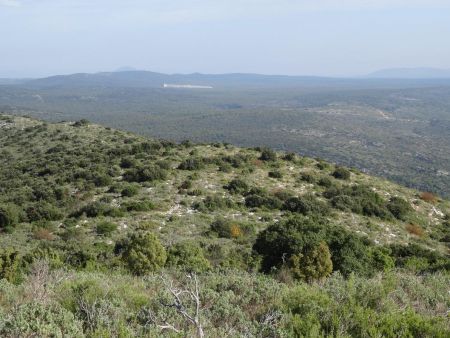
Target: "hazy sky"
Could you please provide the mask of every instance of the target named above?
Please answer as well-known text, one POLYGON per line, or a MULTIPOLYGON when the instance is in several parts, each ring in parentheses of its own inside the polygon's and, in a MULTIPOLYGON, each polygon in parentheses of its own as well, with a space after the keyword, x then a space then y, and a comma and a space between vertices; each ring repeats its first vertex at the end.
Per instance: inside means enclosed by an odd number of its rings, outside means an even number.
POLYGON ((109 71, 124 66, 169 73, 201 72, 205 73, 248 72, 272 74, 321 75, 361 75, 381 68, 400 67, 429 67, 450 68, 450 0, 121 0, 0 0, 0 77, 22 77, 81 72, 109 71))

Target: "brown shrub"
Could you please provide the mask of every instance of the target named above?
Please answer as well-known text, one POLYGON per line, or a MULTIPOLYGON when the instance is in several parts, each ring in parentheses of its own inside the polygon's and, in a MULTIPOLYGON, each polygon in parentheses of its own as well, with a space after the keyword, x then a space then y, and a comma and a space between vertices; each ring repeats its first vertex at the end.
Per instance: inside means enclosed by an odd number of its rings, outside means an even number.
POLYGON ((37 228, 34 232, 34 238, 40 240, 54 240, 54 236, 48 229, 42 228, 37 228))
POLYGON ((409 233, 418 237, 423 237, 424 233, 424 231, 419 225, 413 224, 408 224, 407 226, 406 224, 406 229, 409 233))
POLYGON ((238 238, 242 236, 243 234, 241 229, 238 224, 233 224, 231 225, 230 234, 232 238, 238 238))
POLYGON ((420 195, 420 199, 421 199, 426 202, 434 204, 437 202, 437 197, 433 194, 429 192, 422 192, 420 195))
POLYGON ((263 161, 258 159, 253 159, 251 163, 255 166, 257 167, 261 167, 263 165, 263 161))

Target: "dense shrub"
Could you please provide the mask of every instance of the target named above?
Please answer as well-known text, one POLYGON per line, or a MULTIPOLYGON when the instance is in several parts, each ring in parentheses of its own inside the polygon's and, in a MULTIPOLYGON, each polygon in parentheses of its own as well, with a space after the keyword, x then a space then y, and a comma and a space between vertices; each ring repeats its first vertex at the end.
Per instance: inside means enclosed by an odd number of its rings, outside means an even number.
POLYGON ((276 161, 277 159, 277 154, 272 150, 268 148, 265 148, 261 150, 261 154, 259 158, 260 160, 265 161, 276 161))
POLYGON ((227 209, 235 207, 235 203, 232 200, 218 196, 214 195, 215 196, 207 196, 204 200, 200 202, 194 203, 193 208, 200 211, 204 212, 205 211, 213 211, 223 209, 227 209))
POLYGON ((346 186, 342 187, 332 186, 324 192, 324 196, 329 199, 333 207, 345 211, 351 210, 352 212, 369 216, 375 216, 384 219, 390 219, 393 217, 387 206, 387 204, 379 194, 368 187, 361 185, 355 185, 353 186, 346 186))
POLYGON ((321 242, 305 254, 300 253, 292 255, 289 259, 289 265, 295 278, 309 281, 314 280, 319 280, 329 276, 333 270, 331 255, 328 247, 325 242, 321 242))
POLYGON ((96 226, 96 231, 99 235, 103 235, 107 236, 114 232, 117 228, 118 227, 116 223, 111 222, 107 221, 101 221, 103 222, 99 222, 96 226))
POLYGON ((21 257, 20 253, 16 250, 11 248, 0 248, 0 280, 4 278, 5 279, 11 282, 17 281, 20 273, 21 257))
POLYGON ((173 245, 168 251, 168 253, 166 265, 172 267, 180 267, 189 271, 200 272, 206 271, 210 268, 210 264, 208 260, 204 256, 203 250, 198 244, 191 242, 186 241, 173 245))
POLYGON ((19 220, 19 211, 18 207, 12 204, 0 204, 0 229, 7 230, 12 228, 16 226, 19 220))
POLYGON ((75 319, 72 313, 66 310, 57 304, 47 305, 34 301, 34 302, 22 304, 9 313, 2 319, 0 319, 0 335, 4 337, 84 337, 83 330, 80 322, 75 319))
POLYGON ((338 179, 345 180, 351 179, 350 178, 350 171, 347 169, 343 167, 337 167, 332 174, 332 176, 338 179))
POLYGON ((402 220, 406 220, 407 217, 413 210, 411 206, 408 202, 403 199, 399 197, 392 197, 388 203, 387 205, 387 209, 398 219, 402 220))
POLYGON ((122 259, 128 268, 133 274, 140 275, 155 271, 164 266, 167 256, 164 248, 158 239, 153 233, 147 232, 139 232, 137 233, 132 233, 124 240, 116 245, 116 252, 121 254, 122 259))
POLYGON ((178 167, 178 169, 185 170, 200 170, 204 168, 204 163, 203 159, 197 158, 191 158, 184 160, 178 167))
POLYGON ((244 194, 248 191, 249 187, 247 183, 244 181, 240 179, 235 179, 231 181, 224 187, 224 188, 234 194, 244 194))
POLYGON ((249 224, 239 223, 235 221, 223 219, 219 219, 214 221, 210 226, 211 231, 216 234, 220 237, 227 238, 238 238, 252 234, 254 231, 253 227, 249 224))
POLYGON ((125 181, 132 182, 150 182, 158 180, 165 180, 167 177, 167 171, 158 166, 148 165, 129 169, 125 172, 123 177, 125 181))
POLYGON ((281 171, 270 171, 268 174, 268 176, 271 178, 280 179, 284 176, 283 175, 281 171))
POLYGON ((154 205, 151 201, 147 200, 143 199, 145 200, 128 201, 123 204, 123 207, 126 211, 131 212, 131 211, 142 212, 149 211, 155 209, 154 205))
POLYGON ((283 205, 283 210, 285 210, 306 215, 309 214, 328 214, 329 210, 328 204, 324 202, 317 199, 314 195, 309 194, 304 196, 296 197, 292 197, 286 200, 283 205))
MULTIPOLYGON (((292 257, 298 260, 294 255, 298 257, 311 257, 321 242, 326 243, 331 253, 331 257, 333 269, 342 272, 345 276, 353 272, 362 275, 371 275, 376 271, 377 267, 372 262, 372 257, 370 253, 370 243, 366 240, 351 233, 340 227, 330 225, 325 219, 300 216, 288 220, 273 224, 259 234, 254 245, 254 250, 261 255, 263 259, 262 264, 263 271, 267 272, 274 268, 279 268, 292 257)), ((324 248, 320 249, 324 252, 324 248)))
POLYGON ((124 186, 121 191, 121 195, 124 197, 131 197, 137 195, 140 189, 140 186, 138 185, 132 184, 128 184, 124 186))
POLYGON ((40 201, 30 205, 27 207, 26 212, 27 217, 30 222, 38 221, 43 220, 53 221, 62 219, 64 216, 59 208, 54 205, 44 201, 40 201))

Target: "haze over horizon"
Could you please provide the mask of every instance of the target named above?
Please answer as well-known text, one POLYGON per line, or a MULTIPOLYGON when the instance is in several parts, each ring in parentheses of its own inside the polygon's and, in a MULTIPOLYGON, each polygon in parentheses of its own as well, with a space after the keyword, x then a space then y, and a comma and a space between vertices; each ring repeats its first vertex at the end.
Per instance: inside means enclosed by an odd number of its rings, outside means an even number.
POLYGON ((342 1, 320 0, 313 2, 300 0, 262 1, 247 0, 215 1, 197 0, 153 1, 133 0, 129 1, 45 0, 0 0, 0 28, 2 52, 0 59, 0 77, 36 77, 83 72, 111 71, 124 66, 164 73, 247 73, 354 77, 364 75, 381 69, 392 68, 428 67, 450 69, 450 45, 446 40, 450 33, 450 2, 441 0, 342 1))

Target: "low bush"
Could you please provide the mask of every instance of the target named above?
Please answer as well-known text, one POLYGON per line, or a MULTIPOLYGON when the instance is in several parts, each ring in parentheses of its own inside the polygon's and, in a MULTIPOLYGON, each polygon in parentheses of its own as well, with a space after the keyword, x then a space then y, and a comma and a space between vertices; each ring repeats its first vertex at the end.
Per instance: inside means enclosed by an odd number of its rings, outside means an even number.
POLYGON ((103 222, 99 222, 96 226, 96 230, 97 234, 107 236, 111 235, 113 232, 117 230, 118 226, 117 224, 112 222, 106 221, 101 221, 103 222))

